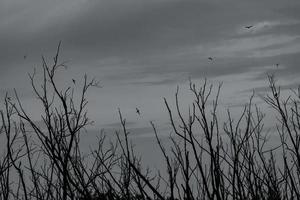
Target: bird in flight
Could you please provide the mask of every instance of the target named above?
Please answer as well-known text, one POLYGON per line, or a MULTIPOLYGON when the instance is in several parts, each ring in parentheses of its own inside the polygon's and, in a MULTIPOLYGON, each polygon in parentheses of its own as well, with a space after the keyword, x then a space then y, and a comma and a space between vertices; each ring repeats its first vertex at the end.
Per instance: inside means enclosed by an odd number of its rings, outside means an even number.
POLYGON ((75 79, 72 79, 72 81, 75 85, 76 82, 75 79))
POLYGON ((212 57, 208 57, 208 59, 212 61, 214 59, 212 57))
POLYGON ((253 25, 249 25, 251 26, 245 26, 246 29, 249 29, 253 27, 253 25))
POLYGON ((24 55, 23 58, 26 59, 27 57, 27 55, 24 55))
POLYGON ((137 107, 136 109, 136 113, 139 115, 140 115, 140 111, 137 107))
POLYGON ((276 63, 276 67, 278 68, 279 67, 279 63, 276 63))

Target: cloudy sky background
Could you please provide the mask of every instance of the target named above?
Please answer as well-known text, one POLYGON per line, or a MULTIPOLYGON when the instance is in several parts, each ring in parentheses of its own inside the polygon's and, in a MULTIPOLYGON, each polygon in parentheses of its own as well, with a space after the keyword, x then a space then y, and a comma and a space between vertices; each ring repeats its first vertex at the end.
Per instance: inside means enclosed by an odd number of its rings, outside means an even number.
POLYGON ((99 80, 103 88, 92 89, 89 94, 89 115, 96 123, 95 129, 102 128, 112 129, 118 126, 117 108, 121 109, 130 126, 133 133, 144 136, 151 134, 149 120, 154 120, 164 133, 170 134, 166 125, 168 121, 167 111, 164 106, 163 97, 173 101, 177 84, 180 88, 180 98, 183 105, 191 101, 191 96, 187 94, 189 77, 198 84, 206 77, 213 83, 223 82, 221 97, 224 108, 234 108, 245 103, 254 88, 262 93, 267 85, 266 73, 274 73, 285 90, 300 84, 300 0, 277 0, 147 0, 0 0, 0 93, 2 100, 6 91, 11 92, 15 87, 19 92, 24 104, 37 120, 40 115, 31 92, 27 73, 32 72, 33 67, 40 68, 42 54, 50 61, 55 52, 58 42, 62 41, 61 61, 68 61, 68 70, 61 70, 57 78, 57 82, 71 85, 73 77, 79 85, 84 73, 99 80), (135 107, 140 108, 141 116, 136 115, 135 107), (254 26, 250 29, 245 29, 250 25, 254 26), (213 62, 207 58, 212 56, 213 62))

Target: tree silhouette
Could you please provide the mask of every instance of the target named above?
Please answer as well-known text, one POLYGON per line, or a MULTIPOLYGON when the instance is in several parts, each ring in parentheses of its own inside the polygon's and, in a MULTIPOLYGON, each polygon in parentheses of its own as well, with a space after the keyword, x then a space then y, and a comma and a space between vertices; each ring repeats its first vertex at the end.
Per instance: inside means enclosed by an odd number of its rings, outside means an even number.
POLYGON ((0 199, 60 199, 65 200, 70 199, 93 200, 98 199, 117 200, 148 200, 152 199, 185 200, 239 200, 250 199, 277 200, 300 199, 300 136, 299 89, 291 91, 290 96, 284 98, 273 76, 268 76, 270 93, 262 98, 275 111, 278 122, 274 121, 274 126, 280 138, 280 146, 268 147, 269 140, 264 128, 264 118, 266 114, 253 102, 254 94, 249 98, 249 102, 242 108, 239 117, 233 119, 231 111, 227 109, 227 118, 223 124, 218 112, 221 99, 222 84, 216 86, 208 84, 206 80, 199 87, 190 80, 189 89, 194 98, 186 114, 182 111, 179 98, 179 88, 175 94, 175 107, 165 98, 164 102, 174 136, 169 137, 172 145, 170 150, 165 147, 153 122, 148 125, 153 127, 154 138, 163 157, 166 171, 166 178, 159 172, 155 173, 142 163, 131 142, 131 136, 127 128, 126 120, 119 111, 121 131, 116 131, 116 141, 107 141, 104 132, 98 137, 98 146, 87 155, 83 155, 79 144, 81 136, 93 122, 88 116, 87 108, 88 104, 87 93, 91 87, 99 87, 98 82, 93 79, 89 80, 85 74, 82 85, 78 83, 65 88, 60 88, 55 79, 58 71, 65 67, 65 63, 59 63, 60 43, 51 64, 47 63, 45 58, 42 58, 42 81, 38 83, 35 70, 29 77, 34 94, 42 107, 41 122, 35 121, 24 107, 16 90, 14 97, 5 96, 0 114, 1 118, 0 136, 3 143, 0 160, 0 199), (81 88, 79 97, 75 96, 76 88, 81 88), (275 159, 281 158, 282 164, 275 159))

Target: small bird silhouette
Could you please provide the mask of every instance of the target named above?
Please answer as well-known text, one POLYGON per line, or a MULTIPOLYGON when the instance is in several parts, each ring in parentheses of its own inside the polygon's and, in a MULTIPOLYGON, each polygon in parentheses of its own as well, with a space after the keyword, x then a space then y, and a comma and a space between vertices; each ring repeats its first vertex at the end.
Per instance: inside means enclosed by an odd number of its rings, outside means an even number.
POLYGON ((253 27, 253 25, 249 25, 251 26, 245 26, 246 29, 249 29, 253 27))
POLYGON ((276 67, 278 68, 279 67, 279 63, 276 63, 276 67))
POLYGON ((140 115, 140 111, 137 107, 136 109, 136 113, 139 115, 140 115))
POLYGON ((26 59, 27 57, 27 55, 24 55, 23 58, 26 59))
POLYGON ((72 81, 75 85, 76 82, 75 79, 72 79, 72 81))
POLYGON ((212 57, 208 57, 208 59, 212 61, 214 59, 212 57))

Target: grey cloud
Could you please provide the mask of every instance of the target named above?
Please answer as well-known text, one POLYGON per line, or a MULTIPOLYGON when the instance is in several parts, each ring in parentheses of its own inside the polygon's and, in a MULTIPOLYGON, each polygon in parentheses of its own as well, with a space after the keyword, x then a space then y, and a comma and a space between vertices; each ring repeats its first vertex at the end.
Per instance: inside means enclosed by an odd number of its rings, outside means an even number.
POLYGON ((109 18, 102 16, 98 9, 101 4, 89 10, 87 15, 83 14, 70 20, 58 25, 58 32, 56 37, 61 37, 72 49, 81 48, 91 51, 96 50, 100 56, 104 56, 108 54, 116 54, 122 56, 137 56, 178 46, 192 44, 201 41, 206 41, 207 39, 220 34, 223 27, 216 25, 220 21, 211 14, 206 21, 197 19, 205 17, 210 9, 209 5, 198 3, 194 1, 187 1, 183 3, 182 1, 170 1, 155 5, 148 5, 136 11, 131 11, 121 15, 115 14, 109 18), (202 28, 204 25, 206 28, 202 28))
POLYGON ((271 57, 251 58, 253 57, 237 57, 221 58, 215 57, 213 61, 209 61, 206 57, 199 58, 196 56, 187 56, 166 60, 160 60, 153 63, 150 62, 148 67, 143 68, 139 73, 144 74, 156 74, 181 73, 188 72, 187 76, 191 75, 193 78, 208 77, 242 73, 259 69, 265 66, 274 65, 274 69, 276 63, 286 64, 289 69, 285 70, 287 74, 290 69, 298 70, 293 66, 298 65, 294 62, 299 58, 298 53, 293 54, 282 55, 271 57))
MULTIPOLYGON (((128 124, 127 128, 127 132, 128 132, 130 137, 135 137, 154 136, 153 128, 152 128, 149 123, 149 126, 141 127, 132 127, 132 126, 128 124)), ((106 134, 111 135, 114 135, 116 133, 121 133, 122 135, 123 128, 119 125, 116 124, 116 126, 112 127, 103 126, 105 127, 101 130, 106 134)))
MULTIPOLYGON (((112 128, 116 128, 116 129, 121 127, 121 125, 122 127, 121 122, 114 122, 116 123, 112 123, 104 124, 103 127, 112 128)), ((137 125, 136 124, 136 122, 127 122, 126 120, 126 125, 131 126, 137 125)))
MULTIPOLYGON (((270 50, 279 49, 283 47, 288 47, 293 45, 294 44, 300 44, 300 35, 296 35, 294 39, 291 39, 291 40, 284 43, 278 43, 269 45, 264 47, 258 48, 258 50, 262 51, 266 51, 270 50)), ((283 54, 287 53, 283 51, 282 54, 283 54)), ((300 49, 299 50, 300 52, 300 49)))
POLYGON ((269 65, 273 65, 270 63, 274 63, 273 66, 275 67, 271 68, 267 69, 264 71, 258 74, 257 76, 253 77, 253 80, 265 80, 268 74, 273 74, 277 77, 284 79, 290 80, 292 78, 296 78, 299 76, 300 70, 299 65, 300 67, 300 52, 296 52, 298 53, 284 54, 266 58, 263 60, 268 60, 269 65), (280 66, 278 69, 275 64, 276 65, 277 62, 280 66))
MULTIPOLYGON (((266 73, 276 73, 289 83, 291 75, 295 80, 300 72, 300 51, 286 51, 290 46, 300 42, 295 40, 280 44, 269 44, 265 46, 255 46, 249 49, 244 43, 238 51, 230 52, 226 42, 230 40, 244 39, 248 38, 250 43, 254 37, 269 35, 276 35, 298 36, 300 31, 299 23, 284 23, 289 20, 300 21, 300 0, 294 0, 285 1, 279 0, 253 0, 249 1, 227 0, 223 2, 216 0, 71 0, 1 0, 0 8, 0 75, 2 87, 11 88, 4 80, 10 81, 23 88, 24 73, 31 72, 32 66, 39 65, 41 53, 51 59, 56 48, 58 41, 62 40, 61 59, 66 60, 71 60, 70 64, 75 66, 78 73, 90 72, 94 75, 103 74, 105 88, 108 84, 107 101, 112 102, 124 101, 125 98, 136 99, 148 92, 144 87, 133 87, 127 84, 154 86, 182 83, 190 77, 196 79, 205 77, 212 78, 219 76, 249 74, 251 81, 266 80, 266 73), (277 21, 282 23, 253 33, 239 34, 238 30, 244 28, 244 26, 262 22, 263 21, 277 21), (278 69, 265 67, 274 65, 279 62, 283 68, 278 69), (224 51, 218 54, 213 50, 220 45, 224 51), (108 81, 117 83, 118 87, 109 88, 108 81), (206 59, 210 56, 214 58, 212 62, 206 59), (263 51, 268 52, 263 55, 258 55, 263 51), (258 51, 256 56, 251 54, 258 51), (27 55, 25 61, 23 55, 27 55), (277 54, 272 53, 276 50, 277 54)), ((134 136, 151 134, 153 131, 150 125, 139 127, 134 121, 128 121, 128 129, 134 136)), ((110 134, 120 127, 120 123, 103 124, 103 128, 110 134)), ((160 95, 168 95, 162 92, 146 100, 145 104, 151 102, 160 95)), ((107 109, 102 115, 106 116, 112 106, 109 102, 107 109)), ((101 131, 90 131, 94 136, 101 131)), ((95 142, 94 137, 90 137, 88 141, 95 142)), ((89 110, 101 109, 95 106, 89 110)), ((260 91, 265 88, 255 88, 260 91)), ((0 97, 5 92, 0 91, 0 97)), ((64 75, 59 74, 65 80, 64 75)))
MULTIPOLYGON (((137 85, 135 84, 148 86, 159 85, 164 85, 175 84, 182 83, 183 81, 177 78, 172 78, 174 79, 164 79, 156 81, 144 81, 136 82, 132 82, 132 84, 137 85)), ((181 78, 182 80, 182 77, 181 78)))
MULTIPOLYGON (((247 51, 241 57, 227 58, 216 58, 212 63, 208 61, 205 52, 210 45, 230 39, 242 37, 252 37, 265 34, 297 34, 299 29, 299 24, 282 24, 254 34, 241 36, 236 33, 235 29, 253 23, 271 19, 276 21, 300 19, 299 13, 287 11, 299 9, 299 3, 295 1, 285 2, 269 0, 265 2, 257 1, 240 1, 228 0, 225 4, 218 1, 206 0, 197 1, 191 0, 163 0, 146 1, 134 0, 98 1, 92 0, 84 1, 80 0, 74 1, 67 0, 54 2, 27 0, 17 6, 17 1, 10 2, 5 0, 0 12, 9 7, 7 12, 1 12, 0 24, 7 24, 0 29, 0 45, 5 48, 0 48, 0 65, 2 71, 23 62, 22 58, 25 53, 30 52, 30 64, 42 54, 51 55, 59 40, 63 40, 62 58, 73 58, 77 63, 88 67, 95 66, 99 71, 108 69, 115 72, 106 76, 107 79, 117 80, 122 79, 134 79, 129 81, 145 84, 169 84, 176 81, 177 76, 171 77, 165 77, 152 81, 140 81, 139 79, 151 76, 173 73, 181 76, 206 77, 243 73, 260 66, 269 65, 273 62, 288 62, 283 55, 266 58, 246 58, 247 51), (200 44, 204 46, 203 52, 178 55, 176 51, 184 51, 200 44), (109 67, 97 61, 115 56, 119 61, 109 67)), ((288 63, 288 68, 297 73, 296 65, 299 61, 297 55, 289 55, 292 63, 288 63)), ((281 46, 274 46, 269 48, 278 48, 281 46)))
MULTIPOLYGON (((248 89, 241 92, 243 93, 247 93, 252 92, 254 91, 257 94, 266 93, 271 91, 270 87, 269 86, 266 86, 262 87, 257 87, 252 89, 248 89)), ((296 89, 300 86, 300 82, 296 83, 294 83, 283 85, 277 85, 279 86, 281 91, 284 90, 292 90, 296 89)))
MULTIPOLYGON (((189 45, 210 40, 214 40, 225 34, 238 23, 243 23, 244 18, 248 19, 251 12, 243 3, 238 3, 232 8, 233 2, 226 4, 222 4, 211 1, 194 1, 190 0, 186 1, 154 1, 154 3, 147 3, 147 1, 138 1, 134 0, 126 1, 109 1, 87 1, 86 2, 68 6, 69 1, 56 2, 50 4, 43 1, 33 4, 31 0, 26 2, 32 7, 26 9, 25 22, 20 20, 12 24, 16 29, 8 29, 7 34, 2 42, 12 49, 17 45, 23 48, 26 47, 32 50, 38 46, 48 46, 60 40, 65 41, 65 46, 68 50, 77 52, 77 54, 87 56, 103 56, 111 54, 116 54, 121 56, 128 55, 134 56, 164 49, 173 48, 179 45, 189 45), (25 31, 27 26, 33 27, 31 32, 25 31), (38 24, 37 20, 43 21, 38 24), (236 8, 234 12, 231 11, 236 8), (62 12, 66 10, 65 14, 62 12)), ((265 12, 259 12, 255 17, 258 17, 265 12)), ((41 51, 40 47, 37 51, 41 51)))
MULTIPOLYGON (((128 82, 133 84, 150 85, 175 84, 188 80, 189 76, 194 79, 199 78, 208 78, 226 75, 238 74, 257 71, 258 75, 252 79, 262 80, 266 78, 266 74, 277 73, 283 78, 291 75, 300 73, 299 64, 300 64, 299 53, 290 53, 292 54, 287 54, 265 57, 228 57, 223 58, 215 57, 212 62, 205 57, 199 57, 196 55, 186 55, 179 57, 166 59, 162 57, 158 57, 154 60, 136 60, 133 66, 144 66, 139 68, 131 68, 135 71, 130 70, 122 74, 122 79, 127 80, 137 80, 128 82), (148 77, 152 77, 152 81, 146 80, 142 80, 148 77), (280 68, 276 68, 276 63, 280 63, 280 68), (148 64, 144 64, 145 61, 148 64), (268 68, 265 66, 271 66, 268 68), (174 74, 171 76, 168 74, 174 74)), ((120 79, 120 76, 117 75, 109 77, 109 79, 120 79)))

